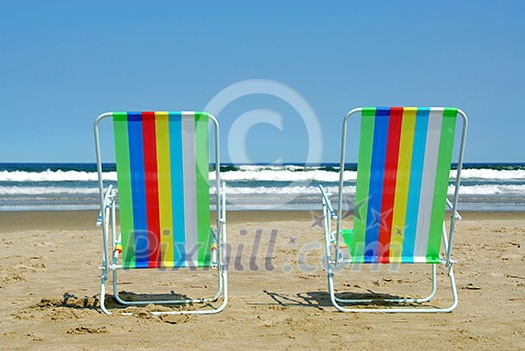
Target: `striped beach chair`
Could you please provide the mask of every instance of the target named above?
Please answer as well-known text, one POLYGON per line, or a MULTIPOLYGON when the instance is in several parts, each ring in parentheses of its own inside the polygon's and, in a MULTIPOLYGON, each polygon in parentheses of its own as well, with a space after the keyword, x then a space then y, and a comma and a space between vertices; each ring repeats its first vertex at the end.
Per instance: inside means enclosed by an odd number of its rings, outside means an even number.
POLYGON ((328 287, 332 303, 338 310, 346 312, 450 312, 457 306, 457 291, 455 283, 451 255, 455 222, 459 215, 457 211, 458 196, 467 124, 467 118, 464 112, 456 108, 425 108, 394 107, 390 108, 357 108, 347 114, 343 123, 338 200, 336 211, 332 206, 329 193, 321 186, 328 276, 328 287), (425 298, 354 299, 345 299, 334 293, 334 273, 342 266, 352 265, 354 271, 362 264, 430 264, 432 268, 432 292, 425 298), (346 215, 344 207, 344 171, 348 120, 361 115, 360 126, 357 174, 352 229, 344 229, 342 221, 346 215), (413 306, 428 301, 436 294, 436 265, 442 263, 447 268, 452 291, 452 303, 448 308, 413 306), (457 173, 452 203, 447 198, 452 158, 458 117, 463 120, 458 153, 457 173), (357 308, 351 304, 369 304, 374 302, 412 305, 393 308, 357 308), (444 222, 447 204, 452 211, 448 232, 444 222), (336 230, 332 231, 332 220, 336 223, 336 230))
POLYGON ((220 182, 219 138, 218 123, 214 116, 201 112, 112 112, 100 115, 95 122, 95 135, 101 210, 98 223, 102 228, 104 245, 101 272, 101 309, 106 313, 110 313, 105 305, 105 287, 108 274, 113 273, 113 291, 116 301, 125 305, 166 304, 187 304, 216 302, 222 297, 222 304, 215 308, 157 311, 152 314, 169 313, 207 314, 219 312, 225 308, 227 301, 227 274, 224 262, 223 249, 226 240, 224 183, 220 182), (217 292, 205 298, 177 298, 167 295, 162 298, 130 300, 119 295, 117 284, 117 272, 121 269, 130 270, 137 269, 178 270, 184 268, 195 270, 212 267, 218 270, 217 292), (112 184, 104 191, 99 125, 105 118, 112 119, 113 123, 118 190, 113 189, 112 184), (215 132, 214 178, 216 217, 215 229, 210 227, 209 136, 209 124, 213 125, 215 132), (117 233, 116 211, 117 197, 120 233, 117 233))

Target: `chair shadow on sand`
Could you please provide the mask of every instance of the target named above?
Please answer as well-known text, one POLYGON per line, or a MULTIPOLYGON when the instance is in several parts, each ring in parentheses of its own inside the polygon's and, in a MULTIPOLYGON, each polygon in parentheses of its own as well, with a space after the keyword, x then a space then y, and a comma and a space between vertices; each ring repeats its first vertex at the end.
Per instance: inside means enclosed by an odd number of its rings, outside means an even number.
MULTIPOLYGON (((325 291, 319 291, 301 292, 291 295, 265 290, 261 291, 271 298, 274 302, 253 302, 248 304, 256 306, 263 306, 278 305, 282 307, 307 307, 322 310, 333 307, 331 302, 329 293, 325 291)), ((77 297, 76 295, 65 292, 61 298, 42 298, 37 306, 43 308, 55 307, 60 307, 78 310, 93 310, 100 311, 100 295, 77 297)), ((394 306, 399 304, 391 303, 383 301, 385 299, 399 299, 401 296, 375 292, 368 289, 366 293, 343 292, 337 295, 342 299, 367 300, 373 299, 373 302, 366 301, 356 306, 394 306)), ((124 291, 119 291, 120 298, 130 301, 145 301, 153 299, 165 300, 174 299, 190 299, 186 294, 179 294, 172 291, 167 294, 140 294, 124 291)), ((106 304, 110 307, 120 310, 128 309, 132 307, 121 304, 115 299, 113 295, 109 294, 106 297, 106 304)), ((177 304, 169 304, 165 306, 172 308, 177 306, 177 304)), ((193 306, 189 302, 187 306, 193 306)))
POLYGON ((78 297, 74 294, 66 292, 60 297, 42 297, 41 300, 34 306, 41 308, 51 308, 60 307, 74 309, 78 309, 99 310, 99 299, 97 295, 91 296, 78 297))
MULTIPOLYGON (((60 298, 44 297, 36 306, 41 307, 39 308, 59 307, 82 310, 93 310, 100 311, 100 295, 79 297, 73 294, 66 292, 60 298)), ((158 294, 140 294, 124 291, 120 291, 118 296, 127 301, 145 301, 154 299, 157 300, 166 300, 189 299, 188 295, 176 293, 172 290, 170 293, 158 294)), ((122 304, 116 300, 112 294, 106 294, 106 304, 113 308, 122 310, 131 307, 122 304)), ((181 304, 163 304, 166 306, 176 306, 181 304)), ((192 306, 192 303, 188 303, 187 306, 192 306)))
MULTIPOLYGON (((323 310, 327 307, 333 307, 329 293, 324 291, 302 292, 292 295, 283 294, 266 290, 262 291, 271 298, 277 305, 284 307, 310 307, 323 310)), ((398 303, 391 303, 383 301, 386 299, 399 299, 403 297, 384 293, 373 292, 375 291, 368 289, 366 293, 361 293, 343 292, 338 294, 338 298, 346 299, 363 300, 363 302, 355 305, 358 306, 395 306, 400 304, 398 303), (371 302, 364 300, 372 300, 371 302)), ((253 303, 253 305, 269 305, 269 303, 253 303)), ((413 304, 405 304, 409 306, 413 304)))

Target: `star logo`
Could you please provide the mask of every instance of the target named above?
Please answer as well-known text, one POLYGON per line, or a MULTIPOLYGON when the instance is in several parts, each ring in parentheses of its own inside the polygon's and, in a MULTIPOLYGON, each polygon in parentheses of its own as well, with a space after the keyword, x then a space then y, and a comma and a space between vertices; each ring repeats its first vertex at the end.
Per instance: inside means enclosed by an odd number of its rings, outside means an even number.
POLYGON ((367 204, 370 197, 365 199, 364 199, 355 204, 354 209, 354 216, 355 220, 360 221, 358 222, 363 222, 363 209, 366 209, 367 204))
POLYGON ((390 215, 391 215, 392 211, 392 209, 383 212, 379 212, 374 209, 372 209, 371 213, 373 217, 372 220, 370 224, 370 228, 372 228, 378 225, 379 225, 381 229, 383 229, 388 230, 389 226, 387 220, 390 215))
POLYGON ((394 226, 394 231, 393 236, 403 236, 404 232, 403 234, 403 228, 397 227, 399 226, 394 226))
POLYGON ((324 217, 323 215, 319 215, 312 211, 310 211, 312 218, 313 223, 310 227, 310 228, 317 227, 324 229, 324 217))

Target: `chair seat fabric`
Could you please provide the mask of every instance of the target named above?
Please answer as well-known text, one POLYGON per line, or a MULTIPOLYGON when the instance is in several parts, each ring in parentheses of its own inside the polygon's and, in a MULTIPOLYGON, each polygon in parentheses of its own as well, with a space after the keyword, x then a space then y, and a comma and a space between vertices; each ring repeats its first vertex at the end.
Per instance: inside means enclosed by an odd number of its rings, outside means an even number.
POLYGON ((362 108, 355 203, 353 235, 346 235, 352 263, 440 263, 440 249, 443 224, 449 180, 457 112, 457 108, 425 108, 394 107, 390 108, 362 108))
POLYGON ((213 234, 210 230, 209 165, 208 154, 208 114, 196 112, 114 112, 113 116, 118 184, 123 267, 127 269, 144 268, 160 268, 203 267, 210 266, 213 234))

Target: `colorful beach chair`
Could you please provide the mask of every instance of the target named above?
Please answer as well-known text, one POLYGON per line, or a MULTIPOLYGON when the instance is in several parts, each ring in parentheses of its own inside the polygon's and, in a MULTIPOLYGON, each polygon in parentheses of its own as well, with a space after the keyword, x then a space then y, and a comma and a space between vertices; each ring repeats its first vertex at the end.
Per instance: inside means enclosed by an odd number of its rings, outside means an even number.
POLYGON ((340 165, 339 192, 336 211, 332 205, 329 193, 321 186, 324 223, 329 294, 333 304, 338 310, 346 312, 451 312, 457 305, 457 291, 454 276, 451 250, 453 242, 455 221, 459 216, 457 211, 458 197, 468 117, 460 109, 435 107, 427 108, 393 107, 389 108, 359 108, 351 110, 346 116, 343 123, 340 165), (408 297, 349 299, 335 293, 334 275, 347 265, 353 267, 352 271, 358 271, 361 264, 430 264, 432 268, 432 288, 429 296, 421 298, 408 297), (343 218, 349 216, 343 205, 345 196, 344 173, 347 132, 349 120, 361 115, 357 158, 358 162, 352 229, 343 229, 343 218), (434 297, 437 291, 436 264, 443 264, 447 270, 452 292, 452 303, 447 308, 418 306, 434 297), (457 120, 461 118, 462 122, 455 187, 452 202, 447 199, 457 120), (404 305, 396 307, 373 307, 361 308, 356 304, 375 304, 404 305), (448 232, 444 221, 447 203, 452 211, 448 232), (336 230, 332 231, 332 221, 336 223, 336 230))
POLYGON ((109 314, 105 304, 105 288, 108 275, 112 273, 114 299, 124 305, 141 305, 152 304, 185 305, 204 304, 204 308, 174 309, 150 312, 154 314, 205 314, 216 313, 224 309, 227 303, 227 271, 224 259, 224 247, 226 240, 225 205, 225 185, 220 180, 219 127, 216 118, 206 112, 111 112, 100 115, 95 122, 95 138, 101 211, 98 224, 102 226, 103 238, 103 256, 101 270, 101 309, 109 314), (217 291, 204 298, 183 298, 167 294, 161 298, 127 299, 119 295, 117 284, 117 274, 119 270, 151 269, 177 272, 185 267, 198 273, 202 269, 217 268, 217 291), (104 192, 104 187, 99 126, 103 119, 112 119, 113 123, 118 190, 111 185, 104 192), (216 215, 215 229, 210 227, 209 138, 209 123, 214 127, 215 152, 213 162, 214 176, 212 190, 216 215), (220 298, 223 302, 216 307, 208 308, 209 304, 218 303, 220 298), (118 202, 118 225, 116 206, 118 202), (120 224, 120 234, 116 233, 120 224))

